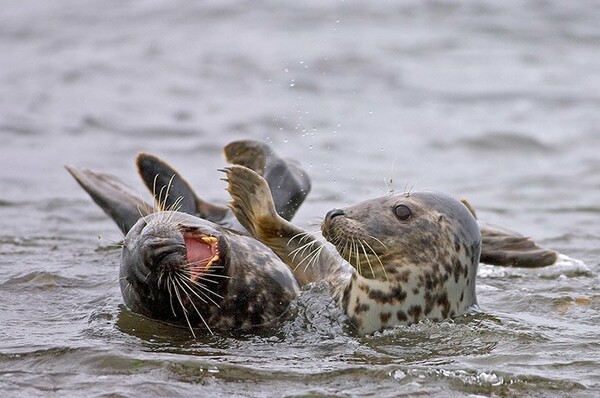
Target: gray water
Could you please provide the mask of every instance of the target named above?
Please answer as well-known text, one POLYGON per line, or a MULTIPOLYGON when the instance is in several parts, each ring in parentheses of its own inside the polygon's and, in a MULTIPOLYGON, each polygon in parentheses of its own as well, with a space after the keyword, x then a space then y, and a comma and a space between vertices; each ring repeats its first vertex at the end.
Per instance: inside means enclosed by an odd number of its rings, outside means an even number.
POLYGON ((0 5, 0 386, 1 396, 382 396, 598 396, 600 392, 600 232, 600 7, 596 1, 323 1, 85 1, 7 0, 0 5), (297 316, 264 335, 192 337, 189 332, 142 318, 124 309, 118 286, 119 251, 111 245, 122 238, 115 226, 63 170, 64 163, 88 167, 117 175, 149 198, 135 174, 134 157, 140 150, 158 154, 178 169, 205 199, 222 203, 228 199, 217 169, 225 165, 219 150, 229 141, 248 138, 269 142, 280 154, 301 160, 313 179, 313 191, 294 222, 312 230, 327 210, 396 190, 435 190, 469 198, 481 218, 523 233, 573 258, 542 270, 523 270, 481 266, 477 291, 482 312, 440 324, 424 323, 359 338, 350 330, 325 293, 316 288, 305 291, 294 305, 297 316))

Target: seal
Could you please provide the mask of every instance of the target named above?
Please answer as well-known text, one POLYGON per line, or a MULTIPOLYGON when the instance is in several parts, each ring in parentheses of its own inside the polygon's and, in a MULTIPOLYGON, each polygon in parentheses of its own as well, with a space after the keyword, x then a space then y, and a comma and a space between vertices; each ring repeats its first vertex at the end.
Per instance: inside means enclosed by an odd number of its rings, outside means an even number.
POLYGON ((199 328, 213 332, 245 331, 274 324, 285 315, 290 303, 297 297, 299 286, 289 269, 270 249, 251 237, 186 213, 153 208, 132 193, 131 189, 114 177, 102 173, 68 166, 69 171, 91 196, 111 217, 126 235, 123 241, 119 276, 121 291, 126 306, 134 312, 154 319, 181 326, 187 325, 195 337, 194 330, 199 328))
POLYGON ((120 272, 120 287, 126 306, 134 312, 155 319, 178 325, 187 325, 195 336, 194 329, 204 328, 210 332, 245 331, 274 324, 287 313, 290 303, 298 296, 299 288, 293 275, 283 262, 266 247, 254 239, 226 229, 208 221, 180 212, 166 211, 151 214, 140 219, 126 235, 123 244, 120 272))
POLYGON ((321 228, 323 237, 335 247, 339 255, 348 262, 352 269, 327 249, 323 241, 285 220, 277 214, 266 181, 252 170, 237 165, 224 169, 232 199, 230 206, 237 219, 256 238, 272 249, 289 266, 297 280, 303 284, 326 280, 332 294, 361 336, 396 325, 415 323, 422 319, 441 320, 461 315, 477 303, 475 287, 481 248, 481 234, 476 220, 469 210, 458 200, 441 193, 419 192, 387 196, 365 201, 349 207, 328 211, 321 228))
MULTIPOLYGON (((124 234, 120 271, 120 287, 125 304, 132 311, 150 318, 181 326, 187 326, 195 337, 195 329, 202 329, 212 332, 246 331, 274 324, 287 314, 290 303, 298 296, 299 286, 289 269, 269 248, 248 235, 222 226, 243 229, 227 207, 210 204, 197 197, 187 182, 168 164, 154 155, 142 153, 137 158, 138 171, 153 194, 156 203, 153 207, 137 196, 133 190, 116 177, 87 169, 65 166, 69 172, 92 198, 115 222, 124 234)), ((237 141, 225 147, 226 159, 249 165, 252 160, 257 172, 263 174, 279 191, 276 207, 282 216, 291 218, 310 190, 310 181, 297 163, 277 157, 268 146, 252 141, 237 141)))

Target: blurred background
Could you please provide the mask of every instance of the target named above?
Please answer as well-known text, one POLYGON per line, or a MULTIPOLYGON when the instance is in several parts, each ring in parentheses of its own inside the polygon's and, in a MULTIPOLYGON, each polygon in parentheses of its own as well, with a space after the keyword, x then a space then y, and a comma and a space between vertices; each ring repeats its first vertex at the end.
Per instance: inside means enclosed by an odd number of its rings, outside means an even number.
POLYGON ((26 0, 2 2, 0 18, 0 299, 4 307, 0 317, 0 390, 23 396, 48 394, 126 396, 144 392, 157 395, 205 393, 246 396, 310 394, 385 395, 409 394, 558 395, 579 394, 592 396, 600 390, 598 329, 600 302, 599 278, 600 164, 600 5, 595 1, 326 1, 161 1, 26 0), (192 340, 188 333, 140 319, 122 307, 117 282, 119 253, 108 246, 122 238, 113 224, 64 171, 67 163, 115 174, 148 198, 135 174, 134 157, 140 151, 152 152, 174 165, 204 199, 224 203, 227 198, 218 168, 225 165, 220 149, 230 141, 249 138, 269 143, 280 155, 299 159, 312 178, 313 190, 294 222, 313 230, 327 210, 393 191, 434 190, 468 198, 484 220, 517 230, 576 259, 546 270, 513 270, 482 266, 478 292, 483 313, 458 324, 412 326, 369 338, 358 338, 325 315, 332 311, 321 292, 308 291, 298 302, 299 312, 311 315, 282 326, 275 336, 192 340))

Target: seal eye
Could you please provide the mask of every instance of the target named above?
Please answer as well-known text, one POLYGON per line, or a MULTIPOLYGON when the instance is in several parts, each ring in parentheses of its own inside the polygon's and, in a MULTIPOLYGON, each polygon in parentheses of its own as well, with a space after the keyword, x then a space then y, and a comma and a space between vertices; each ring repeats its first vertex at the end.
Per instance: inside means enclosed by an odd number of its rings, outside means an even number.
POLYGON ((412 215, 412 212, 408 206, 404 205, 399 205, 395 207, 394 212, 397 218, 401 220, 401 221, 405 221, 409 219, 412 215))

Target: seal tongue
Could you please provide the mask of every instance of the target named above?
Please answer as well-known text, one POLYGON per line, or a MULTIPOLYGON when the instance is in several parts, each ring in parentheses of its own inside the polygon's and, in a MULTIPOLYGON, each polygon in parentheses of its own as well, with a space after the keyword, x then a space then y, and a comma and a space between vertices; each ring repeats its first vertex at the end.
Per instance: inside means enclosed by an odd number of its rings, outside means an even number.
POLYGON ((193 238, 195 237, 184 236, 185 243, 187 252, 187 259, 190 266, 195 272, 201 272, 205 270, 207 265, 213 257, 213 251, 211 245, 199 239, 193 238))

